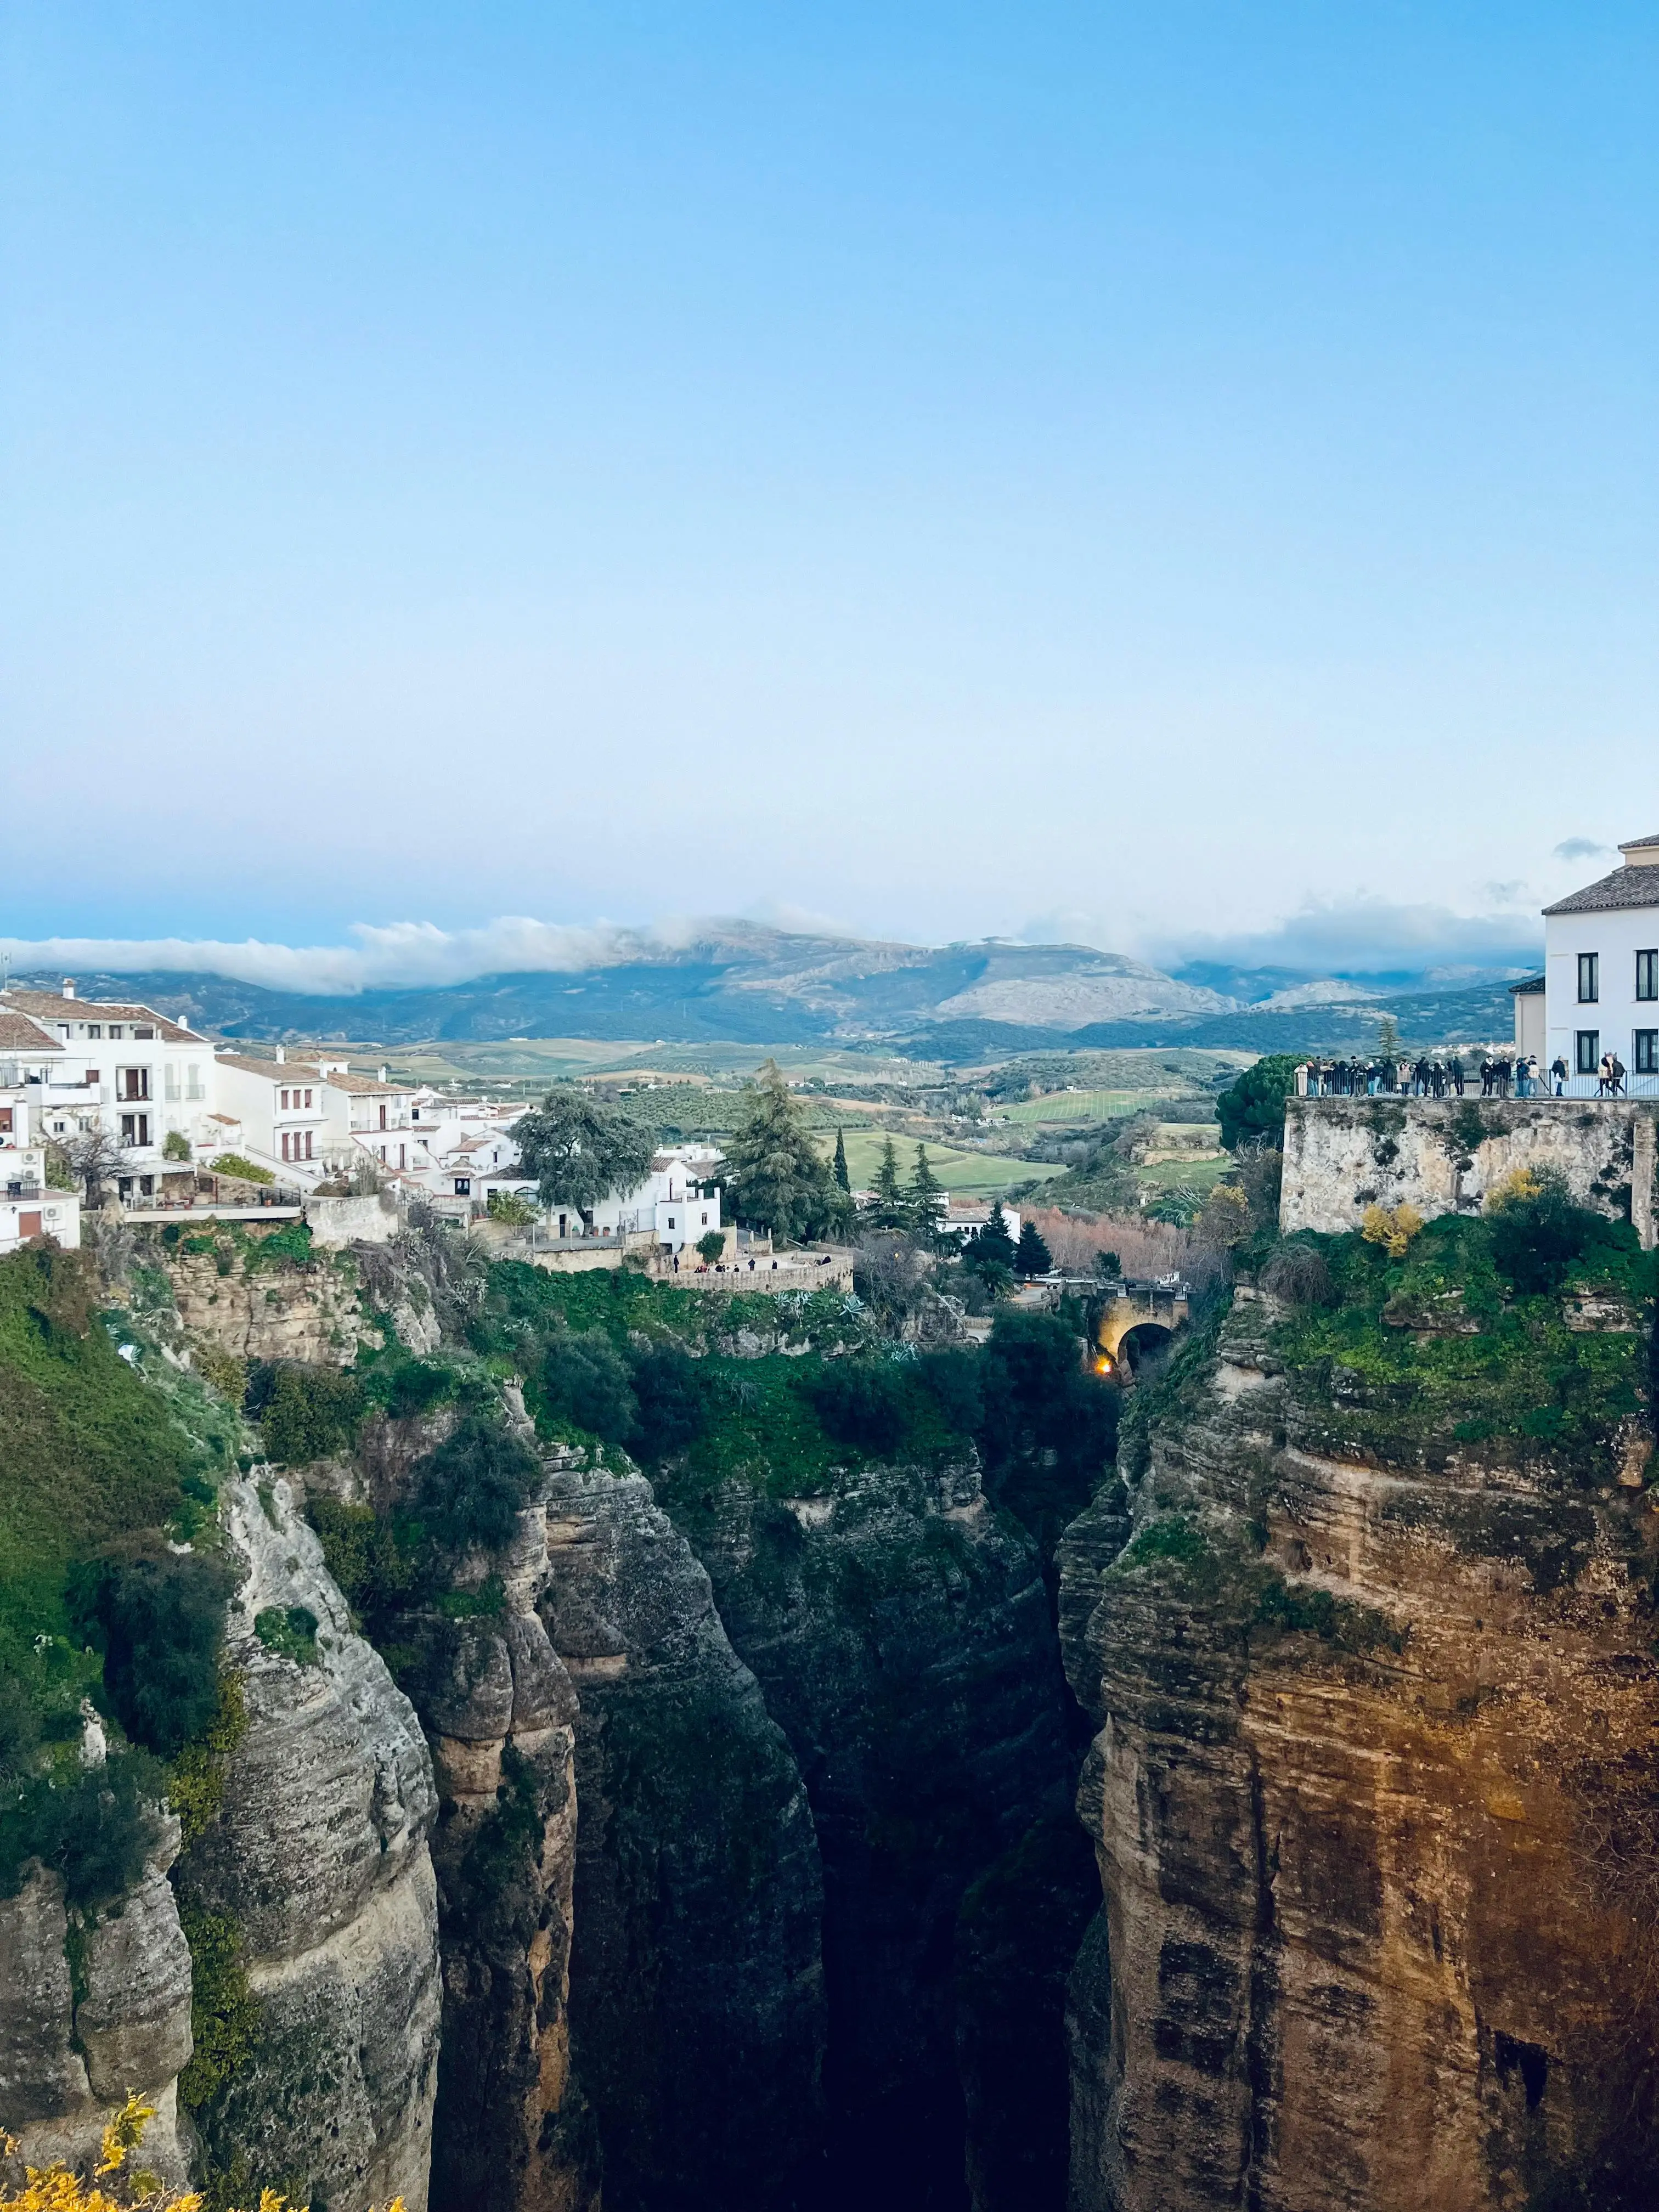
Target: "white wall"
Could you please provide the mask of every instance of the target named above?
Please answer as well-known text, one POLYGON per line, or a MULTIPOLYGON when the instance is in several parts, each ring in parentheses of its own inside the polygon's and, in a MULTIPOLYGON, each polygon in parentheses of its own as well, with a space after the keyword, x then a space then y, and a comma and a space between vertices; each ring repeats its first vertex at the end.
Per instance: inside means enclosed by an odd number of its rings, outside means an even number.
POLYGON ((1659 906, 1546 917, 1547 1060, 1552 1063, 1559 1054, 1576 1073, 1575 1037, 1579 1030, 1597 1031, 1600 1052, 1613 1048, 1632 1073, 1638 1066, 1633 1039, 1636 1030, 1659 1030, 1659 1000, 1638 1001, 1635 996, 1637 950, 1659 948, 1659 906), (1600 955, 1600 997, 1594 1005, 1581 1005, 1577 998, 1577 957, 1582 951, 1600 955))

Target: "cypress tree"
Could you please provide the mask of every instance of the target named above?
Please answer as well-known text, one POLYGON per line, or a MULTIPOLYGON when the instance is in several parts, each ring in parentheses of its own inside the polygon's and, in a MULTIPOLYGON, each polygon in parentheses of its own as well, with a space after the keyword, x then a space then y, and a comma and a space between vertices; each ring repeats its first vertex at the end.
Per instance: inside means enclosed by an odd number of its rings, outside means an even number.
POLYGON ((908 1207, 901 1183, 896 1149, 890 1135, 884 1139, 882 1158, 872 1182, 872 1199, 866 1212, 867 1225, 878 1230, 902 1231, 908 1225, 908 1207))
POLYGON ((833 1176, 837 1187, 844 1193, 850 1193, 850 1182, 844 1142, 844 1133, 838 1127, 833 1159, 833 1176))

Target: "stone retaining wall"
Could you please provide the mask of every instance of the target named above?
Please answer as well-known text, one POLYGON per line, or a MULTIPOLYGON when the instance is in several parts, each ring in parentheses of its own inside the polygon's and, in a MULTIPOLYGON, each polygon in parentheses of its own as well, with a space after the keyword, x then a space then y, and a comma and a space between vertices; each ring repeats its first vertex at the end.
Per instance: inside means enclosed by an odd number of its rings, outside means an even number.
POLYGON ((1366 1205, 1411 1203, 1427 1218, 1452 1212, 1478 1212, 1492 1191, 1516 1170, 1548 1166, 1562 1172, 1579 1201, 1633 1221, 1647 1249, 1655 1243, 1656 1122, 1659 1122, 1659 1102, 1381 1097, 1287 1098, 1285 1125, 1280 1230, 1340 1233, 1357 1228, 1366 1205))

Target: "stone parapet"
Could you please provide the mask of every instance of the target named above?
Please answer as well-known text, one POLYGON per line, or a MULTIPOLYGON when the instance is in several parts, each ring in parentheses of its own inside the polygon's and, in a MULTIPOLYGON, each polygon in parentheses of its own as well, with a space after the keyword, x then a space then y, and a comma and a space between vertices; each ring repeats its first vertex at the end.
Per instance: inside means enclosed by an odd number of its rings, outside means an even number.
POLYGON ((1655 1245, 1656 1124, 1659 1124, 1659 1102, 1644 1100, 1433 1099, 1380 1096, 1286 1099, 1280 1226, 1285 1235, 1303 1229, 1332 1235, 1354 1230, 1367 1206, 1411 1204, 1426 1218, 1450 1212, 1478 1213, 1492 1191, 1518 1170, 1549 1168, 1561 1172, 1578 1201, 1634 1223, 1645 1249, 1655 1245))

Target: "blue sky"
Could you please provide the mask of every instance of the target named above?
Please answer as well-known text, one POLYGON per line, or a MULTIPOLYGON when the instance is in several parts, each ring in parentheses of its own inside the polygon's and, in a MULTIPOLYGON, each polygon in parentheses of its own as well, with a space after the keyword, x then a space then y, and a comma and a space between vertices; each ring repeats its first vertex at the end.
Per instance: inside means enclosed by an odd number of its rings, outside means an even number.
POLYGON ((1655 744, 1659 16, 1638 5, 143 5, 14 3, 1 19, 0 936, 347 941, 353 924, 479 932, 501 915, 560 924, 737 911, 919 938, 1064 933, 1155 955, 1364 933, 1462 915, 1481 939, 1607 864, 1553 853, 1659 827, 1655 744))

